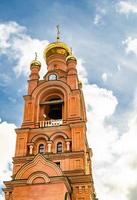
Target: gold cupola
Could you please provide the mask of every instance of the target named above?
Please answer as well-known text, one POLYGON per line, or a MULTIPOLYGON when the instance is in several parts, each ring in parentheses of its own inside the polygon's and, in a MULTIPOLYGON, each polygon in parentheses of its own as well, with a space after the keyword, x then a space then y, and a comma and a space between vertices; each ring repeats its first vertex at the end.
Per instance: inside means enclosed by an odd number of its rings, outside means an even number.
POLYGON ((58 61, 56 60, 60 61, 62 60, 63 62, 63 59, 65 63, 66 62, 66 58, 70 55, 71 55, 71 50, 68 45, 63 42, 60 41, 60 35, 59 26, 57 26, 57 40, 54 42, 49 44, 44 51, 44 58, 47 64, 47 65, 52 64, 50 63, 54 61, 52 60, 56 61, 54 60, 58 61))
POLYGON ((41 65, 40 61, 37 60, 37 53, 35 51, 35 59, 31 61, 33 62, 30 63, 30 69, 34 68, 38 68, 40 71, 41 65))
POLYGON ((46 61, 51 55, 56 54, 60 54, 65 56, 66 57, 70 55, 71 53, 71 51, 67 44, 64 43, 59 41, 55 41, 57 42, 50 43, 44 51, 44 57, 46 61))
POLYGON ((37 54, 35 51, 35 58, 30 64, 30 73, 28 82, 29 82, 28 90, 28 94, 31 94, 34 89, 38 83, 40 76, 39 77, 39 72, 41 68, 41 64, 40 61, 37 60, 37 54))
POLYGON ((74 56, 72 52, 72 48, 71 47, 71 52, 70 53, 66 58, 66 62, 72 61, 76 61, 77 63, 77 60, 75 56, 74 56))

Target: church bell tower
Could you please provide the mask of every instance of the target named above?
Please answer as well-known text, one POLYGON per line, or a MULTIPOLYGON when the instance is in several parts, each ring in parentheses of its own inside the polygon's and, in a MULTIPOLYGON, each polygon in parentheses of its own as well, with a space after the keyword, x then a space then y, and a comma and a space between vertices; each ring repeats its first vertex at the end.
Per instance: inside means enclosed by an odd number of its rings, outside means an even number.
POLYGON ((42 81, 39 78, 39 72, 42 64, 36 58, 31 62, 30 69, 30 74, 28 82, 28 93, 24 97, 24 115, 22 124, 20 128, 16 129, 17 138, 16 139, 16 148, 15 155, 13 158, 13 171, 12 180, 4 182, 5 186, 4 190, 5 196, 5 200, 88 200, 96 200, 91 167, 91 162, 92 152, 88 145, 86 133, 86 113, 81 82, 79 81, 76 67, 77 63, 77 59, 73 56, 70 47, 59 40, 59 34, 57 37, 57 41, 49 44, 44 51, 44 56, 47 66, 47 72, 42 81))

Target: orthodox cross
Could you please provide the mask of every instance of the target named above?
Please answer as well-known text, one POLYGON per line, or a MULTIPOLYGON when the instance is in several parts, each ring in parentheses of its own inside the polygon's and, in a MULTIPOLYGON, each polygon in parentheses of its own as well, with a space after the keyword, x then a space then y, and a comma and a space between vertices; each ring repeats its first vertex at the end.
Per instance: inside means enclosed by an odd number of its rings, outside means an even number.
POLYGON ((57 41, 61 40, 60 39, 60 29, 59 25, 56 26, 57 30, 57 41))
POLYGON ((70 47, 71 54, 72 56, 72 47, 70 47))
POLYGON ((35 52, 35 60, 37 60, 37 52, 35 52))

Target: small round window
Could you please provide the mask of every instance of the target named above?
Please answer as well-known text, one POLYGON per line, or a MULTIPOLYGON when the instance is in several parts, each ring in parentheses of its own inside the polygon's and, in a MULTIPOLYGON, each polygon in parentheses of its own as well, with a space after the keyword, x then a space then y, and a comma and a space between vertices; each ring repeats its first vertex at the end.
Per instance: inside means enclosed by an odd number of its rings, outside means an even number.
POLYGON ((48 76, 48 80, 57 80, 57 75, 55 74, 51 74, 48 76))

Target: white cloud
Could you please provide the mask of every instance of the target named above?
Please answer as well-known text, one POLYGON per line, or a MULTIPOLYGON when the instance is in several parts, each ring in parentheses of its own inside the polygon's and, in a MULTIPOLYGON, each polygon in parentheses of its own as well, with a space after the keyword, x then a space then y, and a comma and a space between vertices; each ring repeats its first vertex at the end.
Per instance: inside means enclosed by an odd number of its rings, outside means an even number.
POLYGON ((129 2, 131 1, 120 1, 117 5, 117 11, 120 13, 128 14, 131 13, 137 13, 137 4, 135 3, 129 2))
POLYGON ((107 12, 105 8, 98 6, 97 6, 96 10, 97 8, 97 12, 93 20, 93 23, 96 25, 102 24, 100 25, 104 24, 104 20, 103 19, 107 12))
POLYGON ((0 86, 5 86, 10 84, 12 80, 6 73, 1 73, 0 76, 0 86))
POLYGON ((121 65, 119 63, 117 66, 117 70, 120 71, 121 69, 121 65))
POLYGON ((78 59, 77 62, 78 75, 79 79, 82 83, 86 84, 88 80, 87 79, 87 73, 83 66, 85 62, 83 59, 78 59))
POLYGON ((135 54, 136 56, 137 54, 137 38, 128 37, 124 42, 123 40, 123 43, 126 47, 126 52, 129 53, 131 52, 135 54))
MULTIPOLYGON (((99 199, 106 200, 113 200, 117 199, 124 200, 133 200, 135 196, 136 187, 137 179, 137 160, 136 162, 137 152, 136 144, 137 138, 137 116, 136 112, 132 112, 128 114, 129 120, 128 124, 129 130, 124 133, 119 133, 117 127, 107 123, 106 120, 110 118, 114 113, 118 102, 116 98, 111 91, 101 88, 96 85, 90 85, 87 80, 87 84, 83 86, 85 101, 86 101, 88 124, 87 122, 88 132, 88 140, 93 150, 93 174, 95 182, 95 186, 97 193, 99 199)), ((137 105, 137 94, 134 100, 133 105, 137 105)), ((83 79, 86 79, 85 75, 83 79)), ((136 110, 136 107, 133 108, 136 110)))
POLYGON ((9 41, 11 36, 18 33, 18 34, 24 32, 26 30, 25 27, 20 26, 15 22, 10 22, 6 23, 0 24, 0 34, 1 44, 0 51, 3 52, 8 48, 12 47, 11 46, 11 43, 9 41))
POLYGON ((99 25, 100 23, 100 25, 104 24, 104 19, 103 21, 104 16, 108 13, 107 12, 106 8, 98 6, 96 8, 96 14, 93 20, 94 25, 99 25))
POLYGON ((107 73, 103 73, 101 77, 104 83, 105 82, 106 82, 108 78, 108 77, 107 73))
POLYGON ((106 15, 107 13, 107 7, 106 6, 104 7, 100 6, 96 6, 98 7, 96 8, 98 13, 100 13, 102 15, 106 15))
POLYGON ((41 62, 43 67, 41 71, 41 73, 43 76, 46 72, 46 67, 44 68, 45 64, 46 65, 44 60, 43 57, 43 52, 45 47, 47 46, 48 42, 47 40, 41 40, 30 37, 26 32, 26 28, 22 26, 21 26, 15 22, 9 22, 7 23, 1 23, 0 26, 0 33, 1 43, 0 50, 0 54, 4 54, 7 55, 8 59, 10 59, 13 61, 15 61, 15 65, 14 70, 17 76, 21 75, 22 73, 26 75, 27 74, 28 75, 30 68, 30 62, 34 59, 35 55, 35 52, 39 53, 38 54, 38 58, 41 62))
POLYGON ((97 25, 101 23, 102 19, 101 15, 97 14, 96 15, 93 22, 96 26, 97 25))
MULTIPOLYGON (((2 185, 4 180, 10 180, 11 172, 11 170, 9 170, 9 167, 12 162, 12 157, 14 156, 15 142, 15 129, 17 127, 13 124, 12 124, 5 122, 0 122, 0 153, 0 185, 2 185)), ((4 199, 3 198, 0 194, 0 199, 4 199)))
POLYGON ((84 88, 85 97, 87 101, 88 105, 92 107, 92 116, 93 114, 97 116, 101 119, 103 119, 110 116, 114 111, 117 104, 118 103, 116 98, 113 95, 112 91, 107 90, 103 88, 100 88, 96 85, 92 85, 86 84, 88 85, 84 85, 83 90, 84 88))

